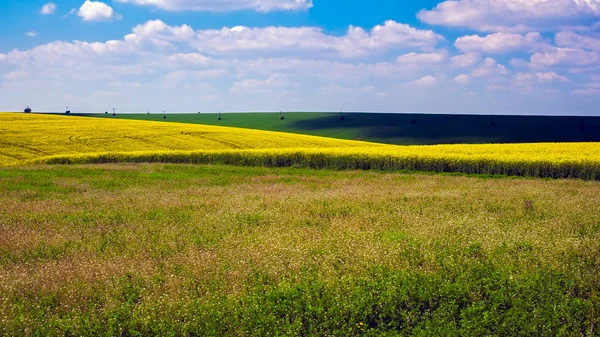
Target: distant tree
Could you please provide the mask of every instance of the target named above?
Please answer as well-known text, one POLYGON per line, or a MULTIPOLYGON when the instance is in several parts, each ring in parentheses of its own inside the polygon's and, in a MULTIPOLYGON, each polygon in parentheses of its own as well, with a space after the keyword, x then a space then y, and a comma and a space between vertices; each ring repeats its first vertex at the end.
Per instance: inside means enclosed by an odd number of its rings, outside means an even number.
POLYGON ((28 106, 25 110, 24 108, 24 112, 27 113, 31 113, 32 111, 32 109, 28 106))
POLYGON ((280 111, 280 118, 278 119, 283 120, 285 119, 285 118, 282 111, 280 111))

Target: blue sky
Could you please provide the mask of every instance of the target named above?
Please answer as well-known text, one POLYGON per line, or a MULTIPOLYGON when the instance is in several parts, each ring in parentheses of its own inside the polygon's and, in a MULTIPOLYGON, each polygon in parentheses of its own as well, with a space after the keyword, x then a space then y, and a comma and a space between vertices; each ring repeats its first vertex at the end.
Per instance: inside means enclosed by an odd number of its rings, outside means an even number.
POLYGON ((28 105, 38 111, 60 111, 68 104, 72 111, 145 111, 148 105, 154 111, 356 111, 592 115, 600 114, 600 0, 431 0, 415 1, 381 0, 370 2, 346 0, 104 0, 26 1, 8 0, 0 3, 0 110, 21 110, 28 105))

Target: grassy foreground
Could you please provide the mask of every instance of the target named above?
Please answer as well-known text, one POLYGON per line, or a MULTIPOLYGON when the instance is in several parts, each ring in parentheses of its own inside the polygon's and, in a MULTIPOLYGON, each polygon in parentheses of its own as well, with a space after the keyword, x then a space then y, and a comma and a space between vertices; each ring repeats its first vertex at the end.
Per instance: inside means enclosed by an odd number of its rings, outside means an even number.
POLYGON ((12 167, 0 169, 0 335, 79 335, 88 336, 197 335, 269 336, 282 335, 415 335, 432 336, 530 335, 547 336, 600 335, 600 182, 575 180, 487 179, 480 177, 385 173, 366 171, 340 171, 159 164, 108 164, 104 165, 12 167))

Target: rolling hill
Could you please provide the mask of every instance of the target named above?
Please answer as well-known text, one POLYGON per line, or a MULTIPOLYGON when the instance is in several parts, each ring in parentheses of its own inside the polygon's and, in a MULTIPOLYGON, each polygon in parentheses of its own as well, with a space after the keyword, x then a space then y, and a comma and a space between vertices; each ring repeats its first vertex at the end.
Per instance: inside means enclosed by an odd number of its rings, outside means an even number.
POLYGON ((357 113, 344 113, 341 121, 339 113, 293 112, 283 114, 284 119, 280 121, 280 113, 223 113, 220 121, 215 113, 202 113, 167 114, 165 120, 162 113, 142 114, 119 114, 115 117, 103 114, 85 114, 86 116, 162 121, 195 124, 216 125, 295 133, 336 138, 402 145, 467 144, 553 142, 600 142, 600 117, 558 116, 535 116, 419 114, 357 113))
POLYGON ((38 114, 0 113, 0 165, 8 165, 30 160, 57 155, 73 155, 91 153, 147 151, 180 151, 203 150, 220 150, 300 147, 305 148, 325 148, 379 146, 383 145, 277 132, 271 132, 215 126, 193 125, 130 120, 113 120, 72 116, 43 115, 38 114))

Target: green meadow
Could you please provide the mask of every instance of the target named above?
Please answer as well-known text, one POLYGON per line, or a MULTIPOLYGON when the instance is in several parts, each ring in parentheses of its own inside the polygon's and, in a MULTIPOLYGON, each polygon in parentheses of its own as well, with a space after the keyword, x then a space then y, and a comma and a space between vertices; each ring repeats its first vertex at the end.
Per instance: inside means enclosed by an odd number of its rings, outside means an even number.
POLYGON ((505 336, 510 335, 563 336, 600 335, 600 182, 570 179, 554 180, 491 176, 242 167, 209 165, 139 164, 105 164, 0 168, 0 336, 132 336, 153 335, 176 336, 375 336, 505 336))
POLYGON ((237 127, 273 131, 278 131, 346 139, 401 145, 465 144, 554 142, 600 142, 600 117, 560 116, 470 115, 391 113, 341 113, 299 112, 284 112, 282 121, 279 113, 222 113, 220 121, 216 113, 167 113, 166 117, 161 113, 153 112, 149 114, 118 114, 114 117, 110 114, 81 114, 87 116, 160 121, 237 127))

